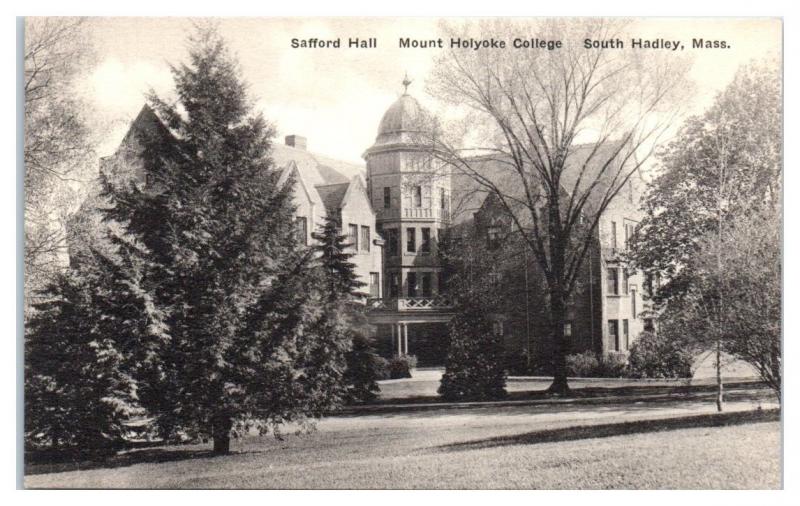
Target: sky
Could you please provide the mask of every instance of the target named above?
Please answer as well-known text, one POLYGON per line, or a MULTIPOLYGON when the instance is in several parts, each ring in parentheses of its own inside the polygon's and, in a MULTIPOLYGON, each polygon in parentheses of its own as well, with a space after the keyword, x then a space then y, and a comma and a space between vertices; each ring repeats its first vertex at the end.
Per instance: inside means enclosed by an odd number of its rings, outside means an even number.
MULTIPOLYGON (((398 37, 429 39, 438 37, 439 20, 434 18, 218 18, 219 30, 237 57, 255 105, 276 127, 281 142, 285 135, 296 134, 308 137, 308 150, 342 160, 363 164, 362 154, 374 142, 378 125, 384 112, 403 91, 401 83, 406 72, 412 80, 409 92, 431 111, 442 111, 443 106, 425 93, 425 81, 440 49, 398 49, 398 37), (344 45, 349 37, 378 38, 378 49, 291 49, 291 39, 311 38, 330 39, 341 37, 344 45)), ((192 21, 184 18, 92 18, 87 26, 96 56, 95 64, 84 72, 77 84, 97 119, 100 156, 112 154, 144 102, 144 94, 151 88, 164 97, 173 89, 169 65, 184 62, 187 54, 185 39, 192 29, 192 21)), ((634 21, 630 29, 630 37, 681 39, 689 43, 693 37, 729 40, 733 48, 725 50, 686 50, 694 59, 690 77, 695 81, 697 90, 688 109, 700 113, 730 81, 739 66, 753 59, 781 56, 782 24, 776 19, 698 18, 645 18, 634 21)))

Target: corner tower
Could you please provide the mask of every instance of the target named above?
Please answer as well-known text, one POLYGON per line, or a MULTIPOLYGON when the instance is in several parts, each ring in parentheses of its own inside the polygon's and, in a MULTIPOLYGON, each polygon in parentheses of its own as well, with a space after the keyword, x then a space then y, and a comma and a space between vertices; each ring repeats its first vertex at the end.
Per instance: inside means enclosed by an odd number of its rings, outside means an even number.
MULTIPOLYGON (((449 305, 439 297, 445 282, 439 257, 438 240, 444 230, 449 226, 451 185, 449 175, 443 174, 432 155, 429 143, 431 125, 430 116, 408 92, 408 76, 403 80, 404 92, 385 112, 380 122, 375 142, 363 155, 366 162, 367 188, 376 216, 376 227, 384 239, 384 285, 379 310, 385 312, 385 318, 373 319, 375 323, 392 323, 392 348, 394 353, 409 353, 408 342, 408 317, 412 316, 417 331, 411 340, 421 342, 425 334, 439 334, 441 330, 425 329, 425 324, 446 321, 449 317, 436 313, 449 309, 449 305)), ((426 351, 418 348, 413 351, 424 364, 426 351)))
POLYGON ((430 298, 438 294, 442 283, 440 263, 438 259, 438 239, 442 230, 448 226, 450 210, 450 178, 439 171, 425 140, 428 136, 429 116, 414 97, 408 94, 407 88, 410 83, 407 76, 403 82, 406 90, 385 112, 380 122, 375 142, 363 155, 366 162, 368 192, 377 216, 377 227, 386 241, 385 280, 384 298, 430 298))

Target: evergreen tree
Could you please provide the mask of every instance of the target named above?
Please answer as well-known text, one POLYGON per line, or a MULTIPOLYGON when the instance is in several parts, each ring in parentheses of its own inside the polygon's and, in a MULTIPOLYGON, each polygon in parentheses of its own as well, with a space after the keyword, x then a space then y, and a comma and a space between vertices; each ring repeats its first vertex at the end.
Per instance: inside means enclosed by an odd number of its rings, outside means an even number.
POLYGON ((130 257, 122 255, 114 262, 98 254, 85 259, 93 262, 74 262, 68 271, 57 276, 42 295, 27 329, 25 353, 26 438, 29 445, 35 447, 47 444, 53 447, 87 451, 110 446, 126 432, 123 423, 133 415, 143 414, 137 400, 135 382, 129 373, 133 361, 147 361, 146 350, 137 343, 151 341, 163 335, 163 319, 139 284, 140 278, 130 257))
POLYGON ((485 249, 481 236, 470 236, 468 241, 456 248, 449 244, 445 248, 447 267, 452 276, 448 278, 448 295, 453 299, 455 316, 448 322, 449 345, 445 371, 438 392, 447 400, 489 400, 506 397, 505 387, 506 377, 503 342, 492 317, 507 307, 502 293, 506 283, 499 283, 504 264, 498 251, 485 249))
POLYGON ((318 232, 312 233, 312 237, 317 241, 314 247, 318 255, 318 260, 323 271, 324 281, 327 287, 327 292, 331 300, 350 300, 356 297, 365 296, 358 290, 366 285, 358 279, 355 265, 350 261, 354 254, 346 251, 352 244, 347 243, 347 237, 341 233, 338 221, 329 215, 318 232))
POLYGON ((348 402, 362 402, 374 399, 379 389, 377 382, 380 372, 380 359, 372 347, 363 303, 359 300, 366 295, 359 291, 365 284, 358 279, 355 266, 351 260, 354 254, 346 250, 352 245, 347 243, 347 237, 341 233, 339 224, 333 217, 328 217, 320 230, 312 235, 316 242, 314 248, 322 281, 321 285, 325 287, 326 300, 319 329, 329 342, 339 344, 339 346, 328 348, 327 353, 341 353, 343 369, 334 371, 340 375, 341 397, 348 402))
POLYGON ((500 399, 505 397, 506 372, 503 365, 502 339, 494 329, 493 324, 479 305, 466 303, 458 308, 456 314, 448 324, 450 343, 446 364, 446 369, 441 381, 439 392, 447 401, 472 401, 500 399))
POLYGON ((150 360, 136 364, 141 403, 153 414, 163 435, 169 438, 181 432, 191 436, 212 436, 216 453, 229 452, 231 431, 257 425, 262 431, 285 422, 320 415, 338 402, 335 379, 326 376, 340 359, 337 353, 328 354, 329 344, 321 340, 322 299, 316 286, 312 254, 296 240, 291 182, 282 186, 269 154, 273 132, 261 116, 252 112, 236 63, 214 29, 200 28, 190 40, 190 63, 172 68, 178 100, 173 104, 151 94, 149 104, 169 130, 170 138, 142 133, 142 160, 148 181, 147 188, 104 181, 105 192, 111 202, 105 218, 123 226, 114 239, 121 244, 142 243, 134 252, 146 268, 143 284, 165 316, 167 339, 154 338, 142 343, 150 360))

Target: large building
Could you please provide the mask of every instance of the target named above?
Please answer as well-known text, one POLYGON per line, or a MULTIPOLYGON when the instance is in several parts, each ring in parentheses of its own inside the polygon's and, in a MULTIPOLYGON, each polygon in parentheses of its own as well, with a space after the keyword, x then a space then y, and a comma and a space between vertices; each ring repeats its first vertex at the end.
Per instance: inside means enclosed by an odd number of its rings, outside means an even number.
MULTIPOLYGON (((497 237, 499 227, 509 226, 488 192, 463 175, 450 174, 437 165, 424 143, 427 113, 407 91, 408 81, 404 81, 406 91, 385 111, 378 124, 375 142, 362 154, 367 167, 335 160, 309 151, 307 139, 299 135, 286 136, 283 144, 273 144, 272 156, 282 181, 294 180, 297 230, 307 244, 313 240, 311 235, 328 217, 335 218, 349 238, 358 275, 366 285, 369 320, 374 326, 378 347, 384 355, 416 354, 420 365, 442 365, 448 346, 446 324, 453 314, 439 252, 440 240, 445 232, 457 235, 469 230, 472 238, 490 241, 497 237)), ((573 351, 626 351, 636 336, 650 324, 645 281, 640 274, 626 271, 619 258, 641 217, 637 202, 643 183, 638 173, 602 215, 593 245, 582 275, 585 282, 573 299, 565 332, 571 337, 573 351)), ((142 132, 171 135, 153 111, 145 105, 114 154, 101 160, 101 170, 149 185, 140 161, 142 132)), ((527 301, 524 322, 518 314, 501 315, 501 328, 508 350, 535 354, 546 346, 548 331, 543 316, 543 292, 527 301)), ((501 188, 513 194, 515 180, 504 174, 496 160, 475 158, 471 163, 501 188)), ((575 160, 568 160, 565 176, 569 181, 572 166, 580 166, 587 149, 576 149, 575 160)), ((535 266, 525 263, 519 277, 536 279, 535 266)))

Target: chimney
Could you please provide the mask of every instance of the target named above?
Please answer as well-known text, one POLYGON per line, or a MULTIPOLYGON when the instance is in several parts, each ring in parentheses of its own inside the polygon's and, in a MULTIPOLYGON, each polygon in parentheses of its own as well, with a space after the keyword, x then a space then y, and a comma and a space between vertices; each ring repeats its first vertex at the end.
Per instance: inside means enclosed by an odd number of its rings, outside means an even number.
POLYGON ((285 144, 288 146, 303 150, 307 150, 307 140, 305 137, 298 135, 289 135, 285 137, 285 144))

